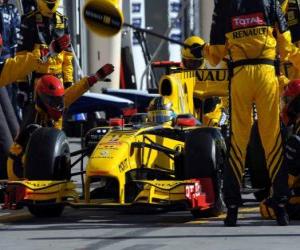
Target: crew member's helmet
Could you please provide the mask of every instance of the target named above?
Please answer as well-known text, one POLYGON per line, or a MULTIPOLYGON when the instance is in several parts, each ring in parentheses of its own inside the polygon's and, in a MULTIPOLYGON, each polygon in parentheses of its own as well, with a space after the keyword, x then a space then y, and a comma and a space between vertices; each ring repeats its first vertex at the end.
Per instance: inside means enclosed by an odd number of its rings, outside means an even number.
POLYGON ((184 68, 194 70, 201 68, 204 62, 204 58, 201 55, 197 56, 196 57, 195 53, 191 53, 191 49, 196 49, 203 46, 205 44, 204 40, 197 36, 191 36, 184 41, 184 44, 188 46, 189 47, 183 47, 181 51, 182 61, 184 68))
POLYGON ((64 88, 62 82, 57 78, 51 75, 44 75, 37 81, 35 90, 36 98, 36 106, 41 109, 45 112, 53 119, 56 121, 60 119, 62 116, 64 109, 64 88))
POLYGON ((285 125, 289 125, 295 122, 297 117, 300 113, 300 79, 295 79, 297 80, 292 80, 290 81, 282 95, 281 100, 281 118, 285 125))
POLYGON ((167 97, 161 96, 153 99, 150 103, 148 109, 148 121, 154 123, 161 124, 172 121, 177 117, 172 109, 172 103, 167 97))
POLYGON ((53 15, 57 10, 60 4, 61 0, 37 0, 37 2, 38 8, 41 13, 43 16, 52 17, 53 15))

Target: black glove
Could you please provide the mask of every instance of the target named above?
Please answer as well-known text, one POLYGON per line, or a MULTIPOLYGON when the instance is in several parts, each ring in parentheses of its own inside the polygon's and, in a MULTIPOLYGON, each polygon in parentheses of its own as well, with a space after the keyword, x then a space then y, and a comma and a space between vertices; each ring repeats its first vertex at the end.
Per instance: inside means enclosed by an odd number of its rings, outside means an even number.
POLYGON ((66 89, 72 86, 73 84, 73 82, 64 82, 64 88, 66 89))

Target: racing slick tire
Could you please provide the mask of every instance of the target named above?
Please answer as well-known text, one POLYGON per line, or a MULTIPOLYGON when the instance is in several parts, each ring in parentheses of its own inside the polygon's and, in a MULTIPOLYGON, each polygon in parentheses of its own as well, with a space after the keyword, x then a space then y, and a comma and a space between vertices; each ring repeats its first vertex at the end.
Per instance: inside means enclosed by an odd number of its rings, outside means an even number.
POLYGON ((223 169, 225 162, 225 158, 226 148, 225 143, 220 131, 214 128, 200 128, 192 131, 188 136, 185 145, 185 178, 188 179, 199 178, 203 178, 207 177, 212 178, 214 188, 215 202, 214 206, 208 209, 202 211, 198 209, 192 209, 191 211, 192 215, 196 218, 203 217, 212 217, 217 216, 224 212, 224 203, 222 195, 222 175, 223 169))
POLYGON ((248 145, 246 158, 245 165, 246 170, 248 170, 250 177, 251 185, 253 189, 258 189, 260 190, 253 193, 257 201, 261 201, 269 197, 270 193, 270 188, 271 184, 268 175, 265 158, 264 151, 261 141, 258 129, 258 125, 256 121, 253 125, 251 133, 250 140, 248 145))
MULTIPOLYGON (((31 136, 26 149, 26 156, 24 165, 25 177, 30 180, 53 180, 57 181, 62 180, 69 180, 71 176, 70 151, 68 142, 65 133, 59 130, 52 128, 39 128, 31 136)), ((46 201, 43 203, 28 204, 28 209, 33 216, 38 217, 59 217, 62 213, 64 209, 64 203, 55 203, 55 201, 46 201)))
POLYGON ((25 174, 25 178, 31 180, 69 180, 71 175, 70 160, 70 150, 68 142, 65 133, 57 129, 51 128, 38 128, 32 135, 30 139, 26 148, 24 168, 25 174))

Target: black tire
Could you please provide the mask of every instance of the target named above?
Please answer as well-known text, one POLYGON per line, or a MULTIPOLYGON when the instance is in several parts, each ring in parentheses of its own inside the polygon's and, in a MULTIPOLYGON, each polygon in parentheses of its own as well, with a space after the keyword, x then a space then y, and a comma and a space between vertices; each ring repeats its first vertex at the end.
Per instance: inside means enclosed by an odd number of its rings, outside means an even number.
POLYGON ((61 216, 62 213, 64 209, 64 205, 61 203, 59 204, 40 204, 28 205, 28 209, 30 213, 36 217, 42 218, 57 217, 61 216))
POLYGON ((30 180, 69 180, 71 175, 70 162, 70 151, 68 142, 66 136, 62 131, 52 128, 38 128, 32 135, 30 139, 26 148, 26 156, 24 165, 25 177, 30 180))
POLYGON ((224 164, 224 159, 226 147, 222 136, 219 130, 212 128, 201 128, 192 131, 188 136, 185 145, 185 179, 199 178, 203 178, 208 177, 212 178, 213 182, 215 197, 215 203, 213 207, 205 211, 201 211, 197 209, 191 210, 192 215, 197 218, 202 217, 208 217, 217 216, 224 212, 224 203, 222 195, 222 171, 224 164))
MULTIPOLYGON (((66 136, 62 131, 52 128, 40 128, 33 132, 26 148, 26 156, 24 165, 25 177, 30 180, 69 180, 71 175, 70 160, 70 151, 68 142, 66 136)), ((27 206, 31 214, 37 217, 59 217, 62 213, 64 209, 64 203, 56 203, 52 201, 46 201, 46 204, 31 204, 27 206)))
POLYGON ((249 145, 248 144, 246 159, 245 168, 249 170, 251 184, 253 189, 260 189, 260 191, 255 192, 254 195, 257 201, 261 201, 268 197, 269 197, 271 183, 268 174, 266 163, 264 150, 261 141, 258 129, 258 125, 256 121, 252 128, 249 145))

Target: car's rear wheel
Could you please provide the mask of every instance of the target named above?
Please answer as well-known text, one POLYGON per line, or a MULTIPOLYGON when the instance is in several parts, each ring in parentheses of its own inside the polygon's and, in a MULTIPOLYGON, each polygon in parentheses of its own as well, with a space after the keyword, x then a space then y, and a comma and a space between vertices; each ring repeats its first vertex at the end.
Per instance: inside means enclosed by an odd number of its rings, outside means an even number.
MULTIPOLYGON (((52 128, 38 128, 32 135, 26 148, 26 156, 24 166, 25 178, 29 180, 51 180, 58 181, 69 180, 71 175, 70 160, 70 151, 68 142, 66 136, 62 131, 52 128)), ((63 203, 58 203, 46 201, 47 205, 43 204, 31 204, 27 206, 29 210, 35 217, 56 217, 62 214, 64 207, 63 203)))
POLYGON ((194 217, 206 217, 217 216, 224 212, 224 203, 222 195, 222 169, 224 165, 224 149, 219 145, 224 143, 217 142, 217 140, 222 140, 222 137, 218 130, 210 129, 198 129, 191 132, 186 141, 185 148, 185 179, 202 178, 211 178, 213 182, 215 201, 214 205, 210 208, 205 210, 200 210, 196 208, 191 210, 194 217))

